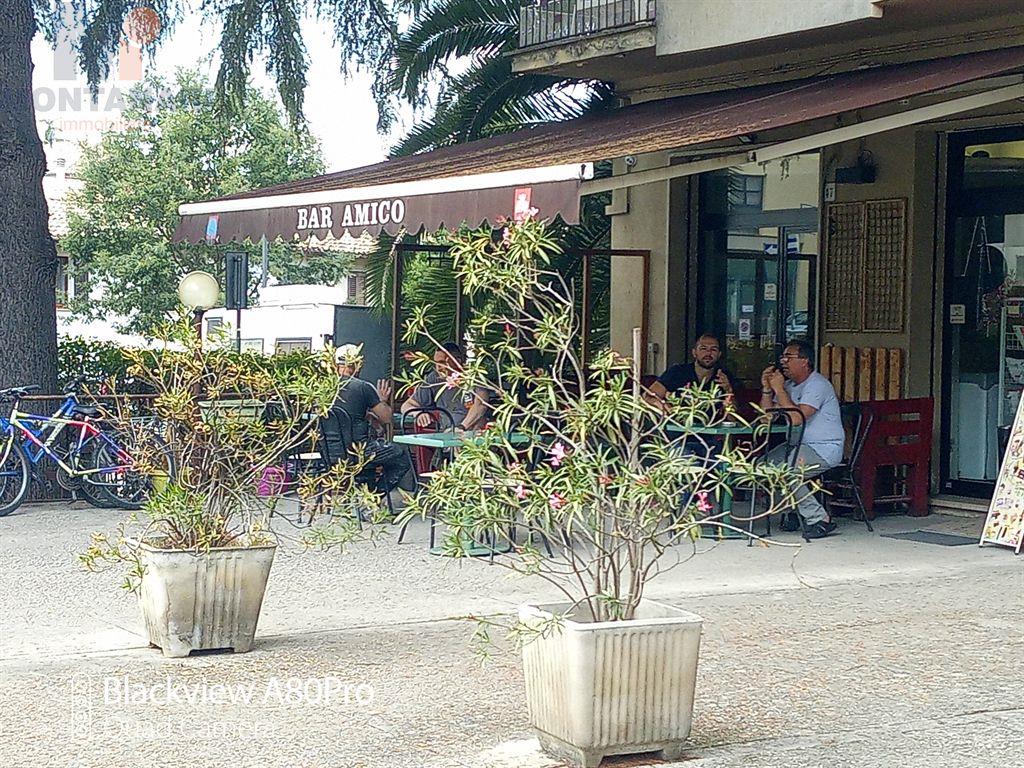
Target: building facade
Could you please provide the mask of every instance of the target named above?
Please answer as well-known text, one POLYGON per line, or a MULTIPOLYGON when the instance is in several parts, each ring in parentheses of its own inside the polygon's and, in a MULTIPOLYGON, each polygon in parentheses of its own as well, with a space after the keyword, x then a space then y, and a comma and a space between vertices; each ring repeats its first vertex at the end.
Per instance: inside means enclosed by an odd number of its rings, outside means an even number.
POLYGON ((652 373, 684 358, 695 334, 708 329, 724 335, 737 373, 752 384, 786 338, 806 337, 823 350, 823 364, 849 400, 872 395, 882 381, 888 397, 934 399, 934 433, 931 486, 934 493, 990 495, 997 469, 996 426, 1011 422, 1024 380, 1024 340, 1014 323, 1024 289, 1024 116, 1019 67, 938 89, 939 80, 983 57, 1016 56, 1024 42, 1024 4, 999 0, 820 0, 814 3, 779 0, 524 0, 514 70, 614 82, 623 106, 690 98, 728 103, 732 93, 746 92, 747 123, 766 127, 676 151, 647 152, 641 140, 631 155, 613 161, 617 176, 684 166, 709 169, 614 189, 612 247, 650 250, 649 299, 644 307, 634 274, 613 275, 613 345, 624 350, 643 312, 649 328, 647 366, 652 373), (877 90, 876 103, 810 120, 779 120, 805 105, 798 92, 819 86, 827 75, 838 83, 814 98, 841 101, 864 87, 877 90), (791 147, 792 153, 747 163, 728 161, 752 149, 791 147))

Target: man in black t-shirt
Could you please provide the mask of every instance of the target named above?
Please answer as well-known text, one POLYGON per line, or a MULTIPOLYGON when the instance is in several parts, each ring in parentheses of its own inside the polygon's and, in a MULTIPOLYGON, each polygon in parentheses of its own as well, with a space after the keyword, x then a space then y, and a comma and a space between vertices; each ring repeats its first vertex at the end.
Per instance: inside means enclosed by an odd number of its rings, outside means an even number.
POLYGON ((730 372, 719 364, 722 356, 721 341, 713 334, 704 333, 700 336, 691 350, 692 358, 691 362, 672 365, 650 386, 651 400, 662 404, 669 393, 679 395, 687 386, 709 386, 713 383, 717 384, 725 395, 732 395, 736 388, 736 380, 730 372))
MULTIPOLYGON (((357 377, 362 365, 362 346, 346 345, 336 350, 336 360, 341 378, 341 386, 335 405, 349 416, 352 426, 351 444, 365 444, 364 452, 368 469, 380 467, 383 471, 376 485, 378 491, 386 493, 398 486, 401 479, 411 468, 411 461, 407 451, 404 447, 370 435, 370 418, 383 426, 391 424, 392 409, 388 402, 391 394, 390 384, 385 380, 380 380, 376 387, 357 377)), ((332 456, 336 456, 343 447, 337 444, 328 446, 332 456)))

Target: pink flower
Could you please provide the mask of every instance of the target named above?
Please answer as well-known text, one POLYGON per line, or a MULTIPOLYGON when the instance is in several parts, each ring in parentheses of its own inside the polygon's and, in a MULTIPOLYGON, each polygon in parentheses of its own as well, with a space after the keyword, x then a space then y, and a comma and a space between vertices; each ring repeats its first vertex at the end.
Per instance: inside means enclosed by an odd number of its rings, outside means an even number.
POLYGON ((525 488, 522 483, 519 483, 514 490, 514 494, 517 499, 521 501, 526 499, 529 495, 529 492, 525 488))
POLYGON ((451 371, 446 378, 446 387, 453 389, 457 389, 460 384, 462 376, 461 372, 457 371, 451 371))
POLYGON ((552 509, 556 510, 563 506, 566 503, 565 498, 561 493, 553 492, 549 497, 549 504, 552 509))
POLYGON ((504 331, 505 335, 509 336, 513 336, 513 329, 510 323, 506 322, 504 326, 504 331))
POLYGON ((503 244, 507 246, 511 243, 512 237, 510 228, 506 227, 502 231, 502 240, 503 244))
POLYGON ((636 481, 638 485, 645 486, 650 486, 650 479, 645 476, 639 476, 636 481))
POLYGON ((535 207, 529 207, 527 214, 529 218, 534 218, 539 214, 539 209, 535 207))
POLYGON ((701 491, 696 494, 698 500, 696 505, 698 510, 703 513, 711 511, 713 507, 708 498, 708 492, 704 491, 701 491))
POLYGON ((549 451, 550 459, 550 464, 554 467, 559 467, 567 456, 567 452, 563 443, 559 441, 555 443, 549 451))
POLYGON ((606 487, 612 484, 613 480, 609 475, 603 473, 598 477, 598 481, 600 485, 606 487))

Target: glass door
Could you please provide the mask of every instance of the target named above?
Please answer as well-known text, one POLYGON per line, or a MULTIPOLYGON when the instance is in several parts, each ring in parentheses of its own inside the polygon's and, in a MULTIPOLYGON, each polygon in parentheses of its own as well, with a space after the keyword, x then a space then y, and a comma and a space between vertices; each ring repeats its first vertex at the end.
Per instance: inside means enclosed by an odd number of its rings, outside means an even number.
POLYGON ((727 364, 747 387, 757 387, 761 371, 776 359, 785 342, 794 338, 814 338, 816 268, 818 249, 818 154, 810 154, 765 164, 739 167, 701 177, 698 332, 712 331, 725 338, 727 364))
POLYGON ((1016 337, 1021 303, 1017 298, 1024 297, 1024 130, 1002 131, 951 135, 949 145, 948 220, 945 292, 942 450, 942 484, 947 492, 987 498, 993 490, 999 464, 997 426, 1011 423, 1024 381, 1024 340, 1016 337))

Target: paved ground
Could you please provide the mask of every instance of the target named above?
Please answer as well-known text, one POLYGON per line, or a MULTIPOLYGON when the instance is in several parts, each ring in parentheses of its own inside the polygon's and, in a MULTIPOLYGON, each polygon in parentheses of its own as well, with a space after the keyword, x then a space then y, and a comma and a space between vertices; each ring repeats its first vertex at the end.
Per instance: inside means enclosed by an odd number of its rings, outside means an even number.
MULTIPOLYGON (((343 555, 278 555, 253 653, 168 660, 145 645, 134 600, 117 592, 117 574, 82 574, 74 559, 92 530, 110 526, 115 514, 86 508, 32 506, 0 521, 0 556, 6 579, 0 594, 0 764, 7 766, 232 766, 550 768, 528 729, 518 659, 502 653, 482 664, 468 647, 473 625, 453 617, 507 612, 522 601, 546 598, 545 591, 484 563, 443 561, 427 554, 422 531, 413 531, 407 544, 362 545, 343 555)), ((692 747, 683 765, 716 768, 747 766, 869 766, 991 768, 1024 764, 1024 561, 1001 549, 912 543, 868 534, 861 524, 845 522, 839 536, 797 549, 746 547, 737 542, 702 544, 702 554, 656 581, 650 595, 694 610, 705 618, 692 747)), ((881 533, 926 528, 975 535, 981 519, 935 516, 922 520, 889 517, 877 525, 881 533)), ((658 765, 652 758, 606 761, 612 766, 658 765)))

